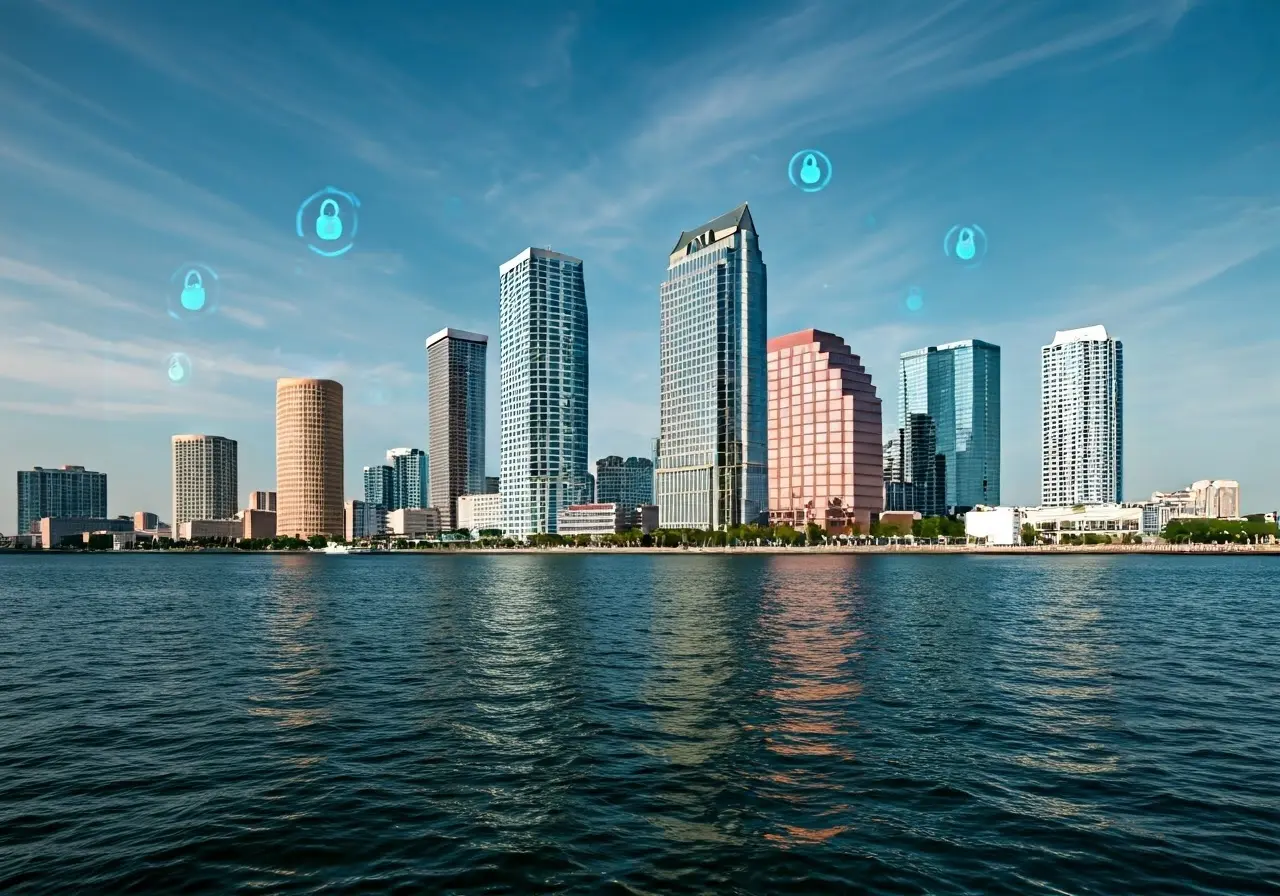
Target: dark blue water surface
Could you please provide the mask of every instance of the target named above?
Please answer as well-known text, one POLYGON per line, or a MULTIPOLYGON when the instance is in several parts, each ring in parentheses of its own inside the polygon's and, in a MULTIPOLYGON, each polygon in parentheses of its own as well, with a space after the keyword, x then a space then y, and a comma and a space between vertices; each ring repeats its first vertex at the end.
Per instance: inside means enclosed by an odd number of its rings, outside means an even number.
POLYGON ((0 892, 810 893, 1280 893, 1280 557, 735 556, 482 555, 478 556, 0 556, 0 892))

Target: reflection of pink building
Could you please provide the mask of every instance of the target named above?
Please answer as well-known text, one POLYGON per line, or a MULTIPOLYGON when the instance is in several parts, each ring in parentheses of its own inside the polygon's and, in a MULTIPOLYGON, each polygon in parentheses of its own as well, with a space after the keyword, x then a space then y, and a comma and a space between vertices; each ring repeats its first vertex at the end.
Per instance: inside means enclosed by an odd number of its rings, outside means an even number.
POLYGON ((854 525, 865 534, 883 507, 883 462, 881 404, 868 373, 840 336, 811 329, 768 340, 768 454, 770 523, 786 523, 799 528, 812 521, 834 533, 847 532, 854 525))

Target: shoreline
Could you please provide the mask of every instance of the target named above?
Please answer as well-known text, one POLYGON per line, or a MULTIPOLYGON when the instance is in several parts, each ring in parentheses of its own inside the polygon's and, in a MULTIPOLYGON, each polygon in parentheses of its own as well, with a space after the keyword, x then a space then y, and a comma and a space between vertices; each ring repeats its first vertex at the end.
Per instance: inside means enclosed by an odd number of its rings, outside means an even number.
MULTIPOLYGON (((1211 544, 1201 545, 1103 545, 1056 546, 898 545, 759 547, 582 547, 504 548, 500 547, 403 549, 375 552, 379 554, 438 556, 469 555, 621 554, 630 555, 854 555, 863 554, 1054 556, 1089 554, 1126 555, 1257 555, 1280 556, 1280 544, 1268 545, 1211 544)), ((9 549, 0 549, 0 556, 17 555, 33 555, 37 556, 94 554, 117 555, 208 555, 367 556, 371 554, 333 555, 318 551, 260 550, 241 550, 236 548, 94 551, 51 549, 9 549)))

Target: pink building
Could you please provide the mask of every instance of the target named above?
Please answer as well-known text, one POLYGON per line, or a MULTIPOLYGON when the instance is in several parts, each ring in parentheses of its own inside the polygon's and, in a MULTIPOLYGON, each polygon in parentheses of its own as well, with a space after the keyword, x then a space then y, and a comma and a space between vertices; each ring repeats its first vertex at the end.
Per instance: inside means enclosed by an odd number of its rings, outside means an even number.
POLYGON ((785 523, 801 529, 811 520, 836 535, 856 528, 864 534, 883 509, 883 461, 881 404, 869 374, 841 337, 810 328, 768 341, 768 457, 770 522, 775 525, 785 523))

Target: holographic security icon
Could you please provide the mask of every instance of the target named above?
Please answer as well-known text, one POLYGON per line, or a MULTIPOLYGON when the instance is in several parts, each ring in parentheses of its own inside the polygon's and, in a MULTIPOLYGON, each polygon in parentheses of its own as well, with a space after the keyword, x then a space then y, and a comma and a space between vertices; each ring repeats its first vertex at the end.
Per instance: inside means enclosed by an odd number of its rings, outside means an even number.
POLYGON ((964 228, 960 232, 957 239, 955 251, 958 258, 963 261, 969 261, 973 259, 976 252, 976 247, 974 241, 974 234, 972 230, 968 228, 964 228))
POLYGON ((911 287, 906 298, 906 306, 909 311, 916 312, 922 309, 924 302, 922 291, 917 287, 911 287))
POLYGON ((199 311, 205 306, 206 294, 203 283, 203 279, 199 271, 193 269, 188 271, 184 278, 184 283, 180 299, 183 308, 188 311, 199 311))
POLYGON ((818 166, 816 158, 812 153, 805 156, 801 167, 800 178, 803 183, 810 186, 817 183, 821 179, 822 175, 821 171, 818 166))
POLYGON ((943 242, 944 254, 948 257, 956 260, 966 267, 977 267, 981 262, 987 253, 989 244, 986 232, 976 223, 966 225, 955 225, 948 230, 943 242))
POLYGON ((167 373, 169 381, 175 385, 180 385, 186 382, 189 378, 191 370, 191 363, 188 357, 181 353, 172 353, 169 358, 167 366, 167 373))
POLYGON ((788 175, 792 185, 806 192, 817 192, 825 188, 830 182, 833 170, 830 160, 824 153, 815 149, 804 149, 794 154, 788 165, 788 175))
POLYGON ((319 215, 316 221, 316 234, 322 241, 335 241, 341 238, 343 231, 343 227, 338 204, 332 199, 326 199, 321 203, 319 215))

